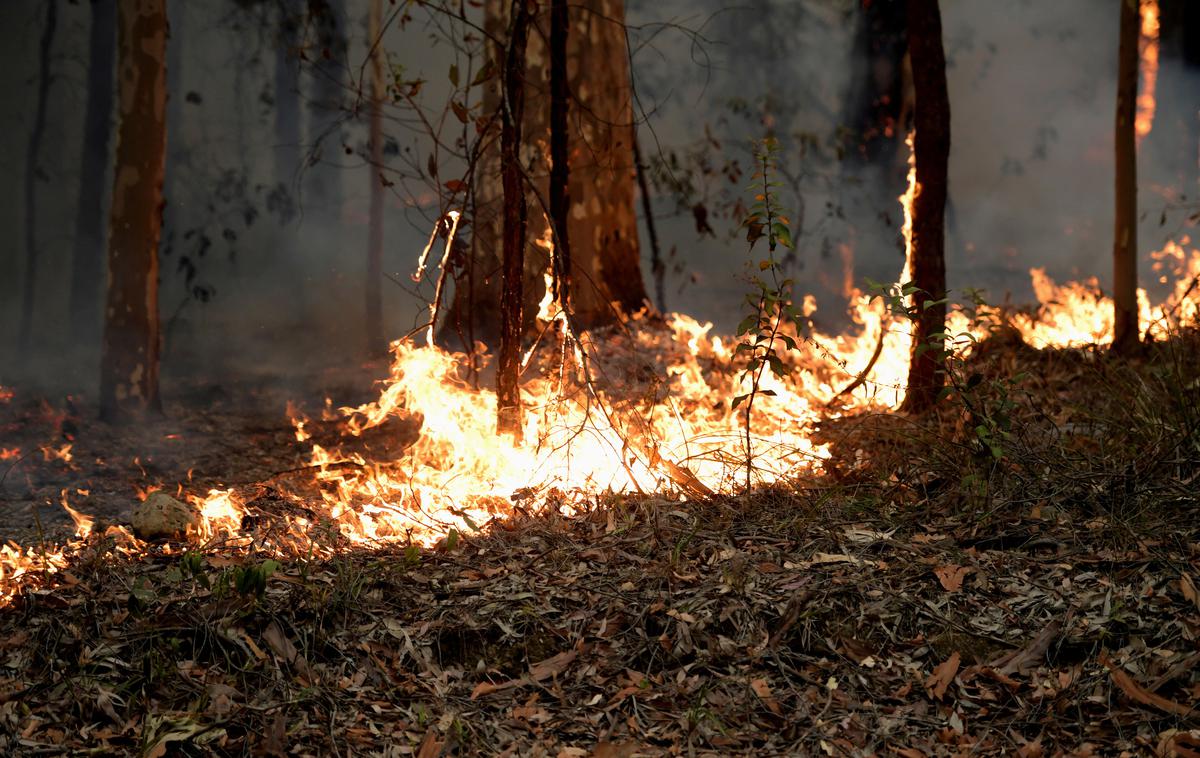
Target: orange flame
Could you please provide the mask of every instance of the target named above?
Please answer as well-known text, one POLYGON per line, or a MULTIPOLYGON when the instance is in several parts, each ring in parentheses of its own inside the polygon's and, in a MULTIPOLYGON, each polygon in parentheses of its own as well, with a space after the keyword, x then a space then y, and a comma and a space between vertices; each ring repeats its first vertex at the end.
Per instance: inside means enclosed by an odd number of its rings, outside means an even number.
POLYGON ((1160 29, 1158 0, 1141 0, 1140 5, 1141 24, 1139 42, 1141 88, 1137 98, 1137 111, 1135 121, 1135 131, 1137 144, 1141 144, 1142 140, 1151 132, 1156 110, 1156 86, 1159 61, 1159 35, 1160 29))

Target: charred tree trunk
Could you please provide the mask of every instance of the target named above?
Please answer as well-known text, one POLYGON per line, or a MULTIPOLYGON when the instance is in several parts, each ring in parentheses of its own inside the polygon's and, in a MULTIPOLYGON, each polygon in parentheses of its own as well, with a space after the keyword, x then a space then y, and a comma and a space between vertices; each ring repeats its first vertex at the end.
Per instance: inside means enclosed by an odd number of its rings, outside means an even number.
POLYGON ((1140 20, 1138 0, 1120 0, 1120 16, 1119 60, 1115 126, 1115 195, 1113 273, 1114 330, 1112 350, 1119 354, 1129 354, 1136 351, 1140 343, 1136 294, 1137 278, 1136 262, 1137 250, 1137 188, 1135 122, 1137 88, 1139 72, 1139 38, 1140 20))
MULTIPOLYGON (((641 274, 636 215, 633 110, 622 0, 582 0, 568 4, 569 37, 566 48, 567 83, 571 107, 568 118, 569 220, 571 286, 569 296, 578 325, 584 329, 616 322, 621 311, 632 312, 645 306, 646 292, 641 274)), ((461 275, 442 335, 449 342, 473 330, 476 337, 495 345, 501 292, 499 254, 503 232, 502 192, 499 181, 499 149, 485 149, 474 173, 477 213, 472 221, 478 252, 467 263, 469 274, 461 275)), ((550 141, 550 14, 544 10, 531 16, 525 77, 527 84, 522 131, 525 154, 533 153, 527 171, 542 198, 547 197, 551 162, 542 147, 550 141)), ((525 329, 531 326, 543 291, 541 283, 550 261, 541 246, 533 245, 527 250, 524 293, 525 329)), ((487 0, 485 5, 487 33, 501 39, 509 25, 509 1, 487 0)), ((531 187, 526 193, 535 210, 528 220, 529 239, 543 238, 547 218, 531 187)), ((497 113, 503 100, 498 82, 493 81, 484 88, 483 112, 497 113)))
POLYGON ((166 84, 167 22, 165 0, 118 0, 118 99, 120 116, 114 176, 108 256, 108 285, 101 361, 100 404, 102 418, 115 423, 145 411, 161 409, 158 386, 160 340, 158 305, 158 248, 162 219, 162 190, 166 149, 166 84))
POLYGON ((946 310, 946 283, 944 257, 944 228, 950 143, 950 111, 938 0, 908 0, 908 40, 915 92, 914 149, 916 184, 912 210, 911 248, 911 268, 916 314, 913 337, 913 349, 903 410, 916 413, 927 409, 935 403, 943 384, 944 337, 946 310))
POLYGON ((524 111, 525 60, 528 19, 526 0, 512 0, 512 23, 503 57, 503 99, 501 118, 501 167, 503 194, 502 296, 500 306, 501 328, 497 373, 497 429, 500 434, 511 434, 519 443, 521 434, 521 412, 519 390, 519 379, 522 339, 524 331, 524 267, 527 212, 525 189, 520 161, 522 120, 524 111))
POLYGON ((32 340, 33 316, 38 257, 37 252, 37 184, 40 172, 38 159, 45 130, 48 95, 52 80, 50 70, 50 59, 57 22, 57 0, 50 0, 46 5, 46 17, 39 45, 39 62, 37 95, 34 120, 31 129, 26 157, 26 167, 24 180, 26 265, 19 337, 20 346, 23 352, 30 347, 32 340))
POLYGON ((85 117, 79 193, 76 215, 72 262, 70 298, 70 335, 76 344, 91 344, 98 333, 100 309, 99 298, 104 255, 104 202, 110 154, 116 38, 116 0, 94 0, 91 4, 91 19, 85 117))
POLYGON ((347 19, 343 0, 309 0, 310 13, 317 31, 317 59, 311 70, 312 83, 308 139, 313 143, 310 164, 305 174, 305 205, 311 207, 318 218, 337 223, 341 199, 339 169, 331 160, 340 154, 343 141, 341 130, 344 112, 348 50, 347 19))
POLYGON ((550 89, 551 93, 550 136, 551 165, 550 180, 550 212, 554 233, 554 248, 553 255, 555 295, 563 309, 569 308, 570 280, 569 214, 570 208, 568 126, 568 110, 569 90, 567 66, 567 43, 569 35, 569 20, 566 0, 551 0, 550 19, 550 89))
POLYGON ((386 354, 387 344, 384 336, 382 318, 383 183, 382 173, 384 162, 382 123, 382 111, 385 94, 384 75, 384 56, 380 38, 382 33, 382 0, 371 0, 367 46, 371 53, 369 134, 370 164, 369 168, 370 188, 369 220, 365 294, 366 302, 366 330, 368 355, 381 356, 386 354))

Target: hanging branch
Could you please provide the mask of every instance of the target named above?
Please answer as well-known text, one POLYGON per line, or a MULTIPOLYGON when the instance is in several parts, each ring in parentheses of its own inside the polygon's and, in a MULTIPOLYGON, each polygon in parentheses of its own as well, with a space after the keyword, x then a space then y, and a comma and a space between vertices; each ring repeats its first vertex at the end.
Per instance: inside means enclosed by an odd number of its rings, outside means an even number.
POLYGON ((651 250, 652 275, 654 280, 655 298, 655 304, 661 314, 666 312, 665 302, 664 285, 665 266, 661 257, 652 205, 645 176, 645 168, 641 156, 639 142, 635 136, 633 145, 636 173, 651 250))

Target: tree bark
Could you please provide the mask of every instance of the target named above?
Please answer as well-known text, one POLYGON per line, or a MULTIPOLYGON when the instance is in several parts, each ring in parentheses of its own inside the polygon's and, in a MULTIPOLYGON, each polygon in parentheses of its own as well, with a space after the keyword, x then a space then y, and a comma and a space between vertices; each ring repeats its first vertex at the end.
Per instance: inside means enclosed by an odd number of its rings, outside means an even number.
MULTIPOLYGON (((647 298, 641 272, 635 205, 634 129, 628 53, 622 0, 582 0, 568 4, 570 34, 566 49, 567 83, 572 107, 568 122, 569 222, 571 286, 569 292, 576 322, 582 329, 614 323, 622 310, 627 313, 642 309, 647 298)), ((442 335, 446 341, 473 328, 476 337, 494 345, 500 298, 501 245, 503 221, 498 149, 484 150, 476 171, 475 197, 478 211, 472 221, 478 252, 467 263, 471 273, 460 278, 442 335)), ((522 128, 524 153, 531 157, 526 168, 542 198, 546 198, 550 165, 545 147, 550 142, 550 98, 549 13, 542 11, 532 17, 526 60, 526 98, 522 128)), ((546 252, 535 244, 526 255, 524 299, 525 329, 531 327, 543 289, 541 283, 549 262, 546 252)), ((486 0, 486 29, 493 38, 503 38, 510 18, 508 1, 486 0)), ((542 238, 546 230, 546 215, 531 188, 527 193, 534 210, 527 222, 530 239, 542 238)), ((496 113, 502 101, 499 83, 494 80, 484 87, 483 112, 496 113)))
POLYGON ((1120 0, 1120 25, 1118 79, 1115 126, 1115 192, 1113 276, 1114 330, 1112 352, 1127 355, 1136 351, 1140 343, 1136 294, 1137 280, 1136 260, 1137 252, 1137 188, 1135 120, 1139 64, 1138 52, 1140 21, 1138 0, 1120 0))
POLYGON ((501 116, 501 167, 503 194, 502 296, 500 306, 501 329, 497 371, 497 433, 512 435, 519 444, 521 434, 521 415, 519 380, 522 339, 524 332, 524 268, 527 210, 524 181, 520 162, 522 121, 524 110, 525 63, 528 19, 526 0, 512 0, 512 23, 503 57, 503 100, 501 116))
POLYGON ((37 95, 34 120, 31 129, 26 157, 26 167, 24 180, 26 265, 19 337, 19 343, 22 351, 28 350, 32 341, 33 317, 38 258, 36 230, 37 226, 37 184, 40 172, 38 160, 45 130, 47 103, 51 83, 50 60, 57 23, 57 0, 50 0, 46 5, 46 16, 39 44, 39 62, 37 95))
POLYGON ((87 88, 79 196, 77 206, 72 261, 70 300, 70 335, 76 344, 92 344, 99 333, 100 297, 105 244, 104 215, 105 184, 110 160, 116 36, 116 0, 94 0, 91 4, 91 18, 87 88))
POLYGON ((385 94, 384 75, 384 55, 381 41, 382 27, 382 0, 371 0, 367 45, 371 53, 369 136, 370 162, 369 168, 370 190, 368 242, 365 291, 367 352, 372 356, 386 355, 387 343, 384 337, 382 317, 383 190, 382 175, 384 160, 382 125, 382 111, 385 94))
POLYGON ((550 136, 551 164, 549 190, 550 214, 554 231, 554 248, 553 255, 555 295, 561 307, 568 309, 571 277, 569 231, 570 191, 569 183, 568 112, 569 90, 567 66, 567 44, 569 36, 569 19, 566 0, 551 0, 550 19, 550 89, 551 93, 550 136))
POLYGON ((908 41, 915 93, 914 130, 914 150, 916 186, 912 209, 911 256, 912 283, 917 289, 913 297, 916 315, 906 398, 901 409, 911 412, 920 412, 934 406, 944 381, 944 337, 946 310, 946 283, 944 257, 944 228, 950 144, 950 114, 940 13, 938 0, 908 0, 908 41))
POLYGON ((160 340, 158 305, 158 247, 162 221, 162 190, 166 149, 166 80, 167 22, 165 0, 118 0, 118 84, 119 121, 108 250, 108 286, 101 360, 100 405, 102 419, 118 423, 149 410, 161 410, 158 385, 160 340))

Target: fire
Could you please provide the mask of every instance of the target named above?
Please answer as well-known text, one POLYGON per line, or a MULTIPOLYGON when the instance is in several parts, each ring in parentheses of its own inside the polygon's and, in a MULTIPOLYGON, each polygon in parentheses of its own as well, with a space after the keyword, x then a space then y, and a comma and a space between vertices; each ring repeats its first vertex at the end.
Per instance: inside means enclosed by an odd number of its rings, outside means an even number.
POLYGON ((9 460, 19 458, 21 455, 21 449, 18 447, 5 447, 0 449, 0 460, 9 460))
POLYGON ((42 446, 40 450, 43 456, 43 460, 48 462, 54 460, 69 463, 74 459, 71 451, 73 444, 64 444, 58 448, 54 448, 49 446, 42 446))
MULTIPOLYGON (((311 494, 303 496, 305 515, 272 516, 270 537, 242 533, 255 506, 233 489, 212 489, 205 495, 183 495, 198 511, 200 521, 190 537, 204 545, 318 557, 344 544, 433 543, 450 533, 475 531, 498 519, 543 506, 569 513, 592 504, 603 493, 655 493, 668 499, 739 490, 745 478, 745 415, 732 408, 745 358, 735 350, 737 340, 712 333, 713 326, 679 313, 664 316, 634 315, 626 328, 585 335, 570 351, 564 322, 562 346, 529 352, 522 384, 522 446, 495 434, 497 398, 492 390, 475 388, 467 379, 471 357, 426 344, 403 339, 393 343, 390 372, 375 402, 336 410, 326 398, 323 422, 339 426, 346 442, 394 437, 376 459, 357 446, 315 443, 301 416, 290 408, 298 442, 310 445, 311 494)), ((767 372, 753 416, 753 480, 758 484, 781 482, 821 468, 830 451, 813 440, 813 426, 832 415, 893 409, 902 401, 911 350, 911 328, 905 315, 892 313, 882 299, 854 290, 849 309, 855 328, 847 334, 791 333, 796 346, 780 352, 789 369, 783 379, 767 372)), ((1039 268, 1030 272, 1040 305, 1035 313, 1015 313, 1007 318, 1031 346, 1059 348, 1101 343, 1111 338, 1112 306, 1094 281, 1058 285, 1039 268)), ((1162 303, 1152 307, 1147 293, 1140 293, 1142 333, 1155 336, 1180 323, 1200 323, 1200 250, 1184 237, 1153 255, 1156 272, 1177 282, 1162 303)), ((10 600, 26 582, 41 582, 66 568, 94 529, 94 520, 70 508, 64 491, 61 502, 76 524, 77 540, 62 547, 22 549, 14 544, 0 547, 0 605, 10 600)), ((902 196, 906 250, 911 250, 912 203, 921 188, 910 160, 907 191, 902 196)), ((120 552, 137 553, 148 548, 126 531, 110 526, 105 532, 120 552)), ((545 323, 563 320, 548 283, 540 314, 545 323)), ((950 314, 950 334, 982 337, 960 312, 950 314)), ((458 216, 446 216, 448 244, 458 216)), ((801 311, 811 316, 816 304, 806 297, 801 311)), ((159 485, 137 491, 142 500, 159 485)), ((433 238, 421 258, 425 266, 433 238)), ((902 282, 912 271, 907 260, 902 282)))
POLYGON ((76 537, 82 540, 86 540, 88 536, 92 533, 95 521, 94 517, 81 513, 70 506, 67 496, 67 492, 65 489, 60 492, 60 504, 71 518, 76 527, 76 537))
POLYGON ((0 403, 8 403, 14 398, 14 389, 1 385, 0 386, 0 403))
POLYGON ((1139 43, 1141 87, 1137 99, 1137 111, 1135 119, 1135 132, 1138 145, 1151 132, 1156 109, 1156 87, 1159 59, 1159 7, 1158 0, 1141 0, 1140 7, 1141 22, 1139 43))

